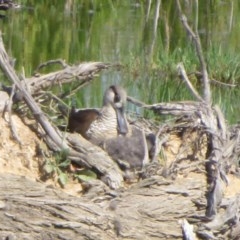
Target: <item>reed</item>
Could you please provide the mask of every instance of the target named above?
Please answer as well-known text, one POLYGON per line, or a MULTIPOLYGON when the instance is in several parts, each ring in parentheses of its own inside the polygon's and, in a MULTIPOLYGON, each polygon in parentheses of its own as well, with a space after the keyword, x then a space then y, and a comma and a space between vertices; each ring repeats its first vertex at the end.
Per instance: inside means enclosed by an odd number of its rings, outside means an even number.
MULTIPOLYGON (((23 74, 23 68, 26 76, 30 76, 40 63, 53 59, 64 59, 69 63, 77 63, 90 60, 121 63, 124 67, 119 71, 105 72, 89 86, 75 94, 75 100, 79 107, 101 106, 102 93, 110 84, 120 84, 127 88, 129 94, 147 103, 168 101, 191 100, 192 97, 177 75, 176 66, 179 62, 183 62, 192 82, 196 88, 200 90, 201 84, 199 78, 193 74, 199 71, 199 63, 191 43, 180 23, 174 0, 164 1, 159 5, 159 1, 150 1, 147 6, 144 0, 132 5, 132 1, 86 1, 82 0, 76 1, 69 1, 61 0, 50 2, 45 0, 40 2, 32 1, 22 1, 23 5, 35 6, 33 11, 28 8, 18 11, 8 11, 7 17, 0 22, 6 48, 10 54, 16 58, 16 68, 19 74, 23 74), (158 16, 156 9, 160 12, 158 16)), ((240 84, 239 51, 239 44, 240 34, 237 28, 240 16, 237 11, 240 4, 236 1, 226 1, 224 5, 219 1, 199 1, 199 11, 196 19, 192 1, 188 1, 189 5, 183 8, 191 23, 199 26, 199 32, 202 43, 210 78, 224 83, 235 84, 240 84)), ((239 97, 239 87, 232 88, 215 85, 212 86, 214 103, 219 103, 230 122, 236 122, 240 119, 240 115, 236 101, 239 97)), ((71 90, 73 85, 60 87, 58 92, 71 90)), ((72 99, 68 98, 65 103, 71 104, 72 99)), ((134 110, 133 106, 129 106, 130 110, 134 110)), ((56 69, 52 67, 49 71, 56 69)))

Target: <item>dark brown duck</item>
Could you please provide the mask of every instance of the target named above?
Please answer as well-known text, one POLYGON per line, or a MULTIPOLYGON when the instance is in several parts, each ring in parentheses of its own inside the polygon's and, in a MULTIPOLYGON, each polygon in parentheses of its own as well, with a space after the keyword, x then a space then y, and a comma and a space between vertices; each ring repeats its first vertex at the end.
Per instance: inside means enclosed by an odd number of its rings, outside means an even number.
POLYGON ((94 109, 89 109, 77 110, 73 108, 70 113, 69 118, 68 124, 68 128, 70 132, 77 132, 90 141, 96 144, 100 144, 107 139, 116 137, 120 135, 125 135, 129 132, 129 127, 126 118, 124 109, 127 97, 126 91, 122 87, 115 85, 111 85, 105 92, 103 100, 103 105, 100 110, 94 109))

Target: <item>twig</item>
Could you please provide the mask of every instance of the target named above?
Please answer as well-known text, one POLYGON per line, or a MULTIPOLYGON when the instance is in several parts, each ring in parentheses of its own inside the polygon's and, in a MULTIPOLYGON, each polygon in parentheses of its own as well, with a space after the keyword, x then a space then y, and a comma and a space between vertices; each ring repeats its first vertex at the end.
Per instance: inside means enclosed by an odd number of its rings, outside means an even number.
POLYGON ((165 129, 167 125, 168 124, 163 124, 165 125, 160 126, 157 133, 155 137, 154 146, 155 146, 153 150, 153 154, 152 161, 158 161, 157 158, 158 155, 159 157, 159 154, 162 148, 162 146, 166 141, 166 136, 162 138, 161 139, 160 141, 159 137, 163 132, 165 129))
POLYGON ((197 100, 202 102, 204 101, 203 99, 198 93, 195 89, 192 84, 188 78, 188 77, 185 70, 183 63, 179 63, 177 66, 177 69, 179 74, 185 82, 190 90, 192 94, 197 100))
POLYGON ((69 93, 68 97, 72 97, 71 96, 76 94, 79 90, 89 84, 90 84, 90 83, 89 79, 88 81, 81 82, 76 88, 72 90, 70 94, 69 93))
POLYGON ((144 107, 148 105, 146 104, 145 103, 138 100, 130 96, 128 96, 127 99, 128 102, 130 102, 135 105, 139 107, 144 107))
POLYGON ((43 95, 41 96, 46 95, 57 102, 66 107, 68 107, 68 105, 60 98, 51 92, 49 91, 42 91, 38 93, 42 94, 43 95))
POLYGON ((210 83, 211 82, 216 85, 219 85, 221 88, 221 86, 225 87, 229 87, 233 88, 238 86, 239 85, 235 84, 224 83, 214 79, 210 79, 210 83))
POLYGON ((198 12, 198 0, 195 0, 195 26, 194 30, 196 34, 198 31, 198 17, 199 19, 198 12))
POLYGON ((199 96, 199 102, 189 101, 184 101, 165 103, 158 103, 150 105, 149 105, 134 98, 129 96, 127 98, 128 102, 130 102, 135 105, 139 107, 142 107, 147 109, 152 110, 157 113, 165 115, 172 115, 179 116, 188 114, 192 114, 195 112, 201 111, 204 105, 204 101, 202 100, 201 96, 197 95, 199 96))
MULTIPOLYGON (((221 82, 215 79, 209 79, 210 83, 212 83, 216 85, 219 85, 221 87, 229 87, 233 88, 238 86, 238 84, 232 84, 221 82)), ((202 78, 202 73, 197 71, 196 72, 192 72, 188 73, 188 76, 195 75, 195 76, 197 79, 202 78)))
POLYGON ((193 230, 193 225, 189 224, 187 220, 186 219, 182 219, 184 220, 181 220, 181 225, 184 238, 184 239, 189 240, 194 240, 195 238, 193 230))
POLYGON ((22 145, 20 138, 19 138, 17 133, 16 130, 15 125, 12 119, 12 108, 13 98, 15 93, 16 87, 15 89, 15 85, 13 85, 12 90, 10 95, 9 100, 6 106, 6 109, 4 109, 3 114, 5 119, 5 114, 7 110, 8 114, 8 118, 9 118, 8 122, 11 132, 13 139, 17 141, 20 146, 22 145))
POLYGON ((61 59, 58 59, 54 60, 50 60, 41 64, 36 68, 34 72, 35 74, 38 73, 41 68, 51 65, 55 64, 59 64, 64 68, 68 67, 70 65, 68 65, 64 62, 66 61, 61 59))

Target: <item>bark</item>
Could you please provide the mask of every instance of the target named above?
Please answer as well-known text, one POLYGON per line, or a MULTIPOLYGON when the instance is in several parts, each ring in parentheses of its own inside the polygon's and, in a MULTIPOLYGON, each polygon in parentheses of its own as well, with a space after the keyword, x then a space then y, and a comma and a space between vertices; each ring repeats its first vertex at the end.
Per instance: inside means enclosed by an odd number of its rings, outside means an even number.
POLYGON ((96 193, 95 190, 90 191, 81 197, 75 197, 66 195, 62 191, 50 188, 41 183, 33 182, 23 177, 5 174, 0 176, 0 220, 1 238, 5 239, 10 236, 21 239, 105 239, 182 239, 181 226, 179 220, 188 217, 193 217, 198 214, 204 215, 203 209, 198 210, 192 200, 199 201, 206 186, 204 179, 198 178, 186 178, 179 181, 170 181, 158 176, 144 180, 126 190, 108 191, 104 193, 96 193))
POLYGON ((69 83, 75 81, 76 81, 80 84, 91 81, 96 74, 102 70, 108 68, 113 65, 111 65, 107 63, 97 62, 90 62, 86 63, 82 63, 78 65, 74 65, 72 66, 66 65, 64 69, 54 72, 40 76, 34 76, 30 78, 26 78, 22 83, 22 84, 27 86, 26 87, 32 95, 37 94, 40 90, 45 89, 52 86, 56 84, 62 84, 69 83))

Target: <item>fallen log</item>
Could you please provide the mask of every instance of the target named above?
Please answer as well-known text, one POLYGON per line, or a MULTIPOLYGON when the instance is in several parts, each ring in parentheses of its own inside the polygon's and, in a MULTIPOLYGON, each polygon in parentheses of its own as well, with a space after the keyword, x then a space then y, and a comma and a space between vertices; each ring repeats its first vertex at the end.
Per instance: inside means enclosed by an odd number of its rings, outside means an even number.
MULTIPOLYGON (((202 198, 202 191, 205 185, 205 179, 194 176, 183 179, 179 182, 173 182, 158 176, 145 180, 134 186, 124 191, 120 190, 113 192, 109 191, 105 193, 93 196, 86 193, 84 197, 75 197, 65 194, 60 190, 50 188, 43 184, 31 181, 23 177, 5 174, 0 176, 0 227, 1 231, 0 236, 6 238, 11 236, 20 239, 94 239, 182 239, 181 228, 179 221, 183 216, 193 216, 196 212, 197 208, 192 200, 202 198)), ((204 214, 203 208, 197 214, 204 214)))

